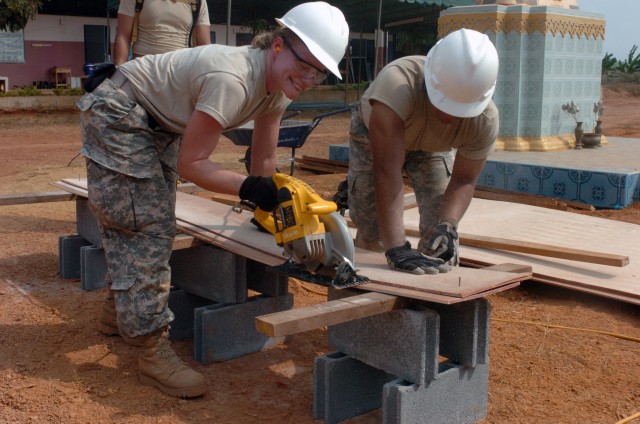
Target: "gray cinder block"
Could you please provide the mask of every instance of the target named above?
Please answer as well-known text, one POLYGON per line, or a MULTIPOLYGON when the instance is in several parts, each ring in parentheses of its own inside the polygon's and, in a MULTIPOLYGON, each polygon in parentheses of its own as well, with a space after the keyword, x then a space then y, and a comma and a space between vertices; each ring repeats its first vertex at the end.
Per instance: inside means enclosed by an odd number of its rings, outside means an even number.
POLYGON ((385 383, 395 380, 397 377, 338 352, 316 357, 314 361, 313 379, 314 387, 313 415, 315 419, 323 419, 326 424, 336 423, 365 413, 380 407, 382 402, 382 391, 385 383))
POLYGON ((488 363, 490 306, 489 300, 482 298, 451 305, 434 304, 429 306, 440 314, 440 355, 445 357, 452 361, 471 367, 488 363))
POLYGON ((246 259, 241 256, 211 245, 201 245, 186 249, 174 250, 169 261, 172 272, 171 280, 172 285, 187 292, 221 303, 242 303, 246 301, 247 291, 246 259))
POLYGON ((221 362, 245 355, 283 342, 285 337, 268 337, 258 332, 255 327, 255 317, 291 309, 293 305, 293 297, 290 293, 280 297, 255 296, 240 304, 218 304, 196 309, 194 323, 194 358, 205 365, 214 362, 221 362))
POLYGON ((194 334, 194 321, 195 309, 211 305, 213 302, 208 299, 176 289, 171 289, 169 299, 169 307, 176 317, 172 323, 171 322, 169 335, 172 340, 179 340, 193 338, 194 334))
POLYGON ((78 234, 80 235, 97 247, 102 247, 99 226, 94 214, 90 209, 88 199, 84 198, 78 198, 76 201, 76 225, 78 234))
POLYGON ((401 309, 328 327, 329 344, 335 349, 369 365, 400 377, 419 385, 436 378, 438 367, 439 337, 440 319, 438 314, 431 309, 416 307, 423 310, 401 309))
POLYGON ((79 235, 59 237, 58 249, 59 269, 59 273, 62 278, 81 278, 80 249, 84 246, 89 246, 91 243, 79 235))
POLYGON ((454 423, 458 424, 473 423, 486 417, 488 397, 488 364, 480 364, 474 368, 467 367, 447 361, 442 363, 438 378, 423 385, 416 385, 401 379, 387 383, 383 389, 383 398, 382 407, 384 424, 447 424, 454 423))
POLYGON ((247 288, 271 297, 280 296, 284 295, 288 293, 288 277, 278 273, 269 271, 266 265, 259 262, 248 259, 246 259, 246 266, 247 288))
POLYGON ((106 260, 104 250, 95 246, 84 246, 80 248, 81 280, 81 288, 89 291, 105 287, 105 278, 107 270, 106 260))
POLYGON ((329 159, 331 160, 345 162, 349 162, 349 143, 344 143, 342 144, 330 144, 329 149, 329 159))

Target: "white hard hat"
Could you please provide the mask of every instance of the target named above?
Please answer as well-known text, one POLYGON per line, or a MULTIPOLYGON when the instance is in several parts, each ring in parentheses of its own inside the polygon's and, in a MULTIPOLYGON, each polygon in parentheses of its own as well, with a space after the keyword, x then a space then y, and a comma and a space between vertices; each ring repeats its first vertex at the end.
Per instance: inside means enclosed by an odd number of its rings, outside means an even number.
POLYGON ((338 66, 345 53, 349 37, 349 28, 343 14, 339 9, 324 2, 319 1, 300 4, 290 10, 281 18, 276 20, 280 25, 290 29, 301 39, 312 54, 330 71, 342 80, 338 66))
POLYGON ((431 103, 440 110, 450 115, 458 117, 474 117, 480 115, 490 101, 495 89, 499 63, 498 54, 493 44, 486 35, 476 31, 467 29, 461 29, 449 34, 438 42, 429 52, 426 57, 424 72, 426 88, 431 103))

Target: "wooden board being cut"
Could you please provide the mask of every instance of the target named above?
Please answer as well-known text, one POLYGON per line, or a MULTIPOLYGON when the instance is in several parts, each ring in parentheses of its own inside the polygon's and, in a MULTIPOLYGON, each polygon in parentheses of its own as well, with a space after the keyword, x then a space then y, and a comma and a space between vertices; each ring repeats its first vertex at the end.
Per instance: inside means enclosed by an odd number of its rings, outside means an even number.
MULTIPOLYGON (((500 271, 455 267, 448 272, 435 275, 419 275, 407 273, 399 273, 388 268, 385 255, 356 248, 356 265, 362 275, 366 276, 374 282, 393 287, 428 293, 460 298, 464 298, 496 288, 516 281, 520 281, 527 278, 528 274, 514 274, 500 271)), ((369 284, 365 284, 359 287, 365 290, 369 289, 369 284)))
MULTIPOLYGON (((513 274, 509 272, 463 268, 454 268, 450 273, 435 275, 415 275, 390 271, 383 254, 357 250, 355 261, 358 273, 371 279, 373 283, 357 286, 363 290, 378 291, 442 303, 453 303, 506 289, 529 277, 530 273, 513 274)), ((176 215, 178 228, 186 233, 232 252, 268 265, 277 265, 283 262, 282 248, 277 246, 272 235, 259 232, 250 221, 252 214, 246 212, 239 214, 232 211, 230 206, 182 193, 177 193, 176 215)), ((86 180, 62 180, 54 185, 78 195, 86 196, 86 180)))

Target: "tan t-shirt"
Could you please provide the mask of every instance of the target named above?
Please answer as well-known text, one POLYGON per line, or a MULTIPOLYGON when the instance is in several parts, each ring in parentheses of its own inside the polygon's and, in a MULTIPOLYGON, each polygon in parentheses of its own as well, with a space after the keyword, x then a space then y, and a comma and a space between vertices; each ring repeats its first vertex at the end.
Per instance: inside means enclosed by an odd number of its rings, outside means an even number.
MULTIPOLYGON (((133 43, 133 55, 140 56, 163 53, 188 47, 188 37, 193 21, 192 9, 189 2, 178 0, 145 0, 139 16, 137 41, 133 43)), ((121 0, 118 13, 133 17, 135 16, 135 0, 121 0)), ((202 0, 200 13, 195 25, 210 25, 207 2, 202 0)))
POLYGON ((157 55, 145 56, 125 63, 118 68, 131 81, 137 102, 149 112, 163 128, 182 135, 194 110, 207 113, 219 122, 225 130, 235 128, 261 115, 276 112, 283 112, 291 101, 280 90, 269 94, 266 90, 266 66, 265 51, 247 46, 233 47, 214 44, 157 55))
POLYGON ((393 61, 382 70, 364 94, 361 101, 361 113, 363 121, 368 129, 372 107, 370 101, 377 101, 386 105, 401 117, 405 124, 405 149, 409 151, 422 150, 432 152, 442 152, 457 148, 459 153, 471 160, 485 159, 494 149, 499 125, 499 113, 492 100, 482 114, 476 117, 459 119, 453 124, 445 124, 428 112, 430 102, 426 90, 424 79, 424 56, 408 56, 393 61))

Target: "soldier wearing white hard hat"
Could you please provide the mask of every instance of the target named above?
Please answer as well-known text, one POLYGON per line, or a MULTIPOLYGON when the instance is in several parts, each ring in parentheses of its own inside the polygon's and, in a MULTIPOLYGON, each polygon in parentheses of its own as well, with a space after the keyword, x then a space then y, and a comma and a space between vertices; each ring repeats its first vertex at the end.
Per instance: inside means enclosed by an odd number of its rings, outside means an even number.
POLYGON ((350 135, 348 190, 349 214, 357 228, 356 246, 385 252, 389 266, 395 270, 419 274, 434 274, 447 271, 458 262, 458 242, 457 227, 471 200, 476 183, 488 156, 494 150, 498 129, 498 111, 492 99, 498 72, 498 56, 495 48, 487 36, 476 31, 462 29, 451 33, 437 43, 426 56, 407 56, 389 63, 380 73, 364 94, 359 108, 353 114, 350 135), (406 239, 403 220, 404 171, 416 195, 420 216, 420 240, 415 250, 406 239))
POLYGON ((281 118, 289 103, 303 91, 324 80, 329 72, 340 78, 337 65, 345 54, 350 31, 340 10, 324 2, 310 2, 295 7, 278 20, 282 28, 256 37, 252 46, 232 47, 220 45, 209 45, 138 58, 116 67, 111 64, 98 67, 86 81, 87 94, 79 100, 83 143, 82 152, 86 157, 89 204, 98 221, 108 269, 106 280, 110 288, 99 319, 99 330, 105 335, 122 336, 124 341, 139 348, 138 364, 140 381, 174 397, 195 397, 205 393, 209 384, 204 375, 186 365, 176 356, 167 339, 168 327, 175 317, 167 305, 171 279, 169 262, 176 230, 175 207, 178 175, 210 191, 239 195, 264 210, 272 210, 277 202, 277 189, 270 175, 275 173, 276 149, 281 118), (250 120, 254 121, 250 177, 227 170, 215 161, 215 150, 223 131, 237 128, 250 120))

